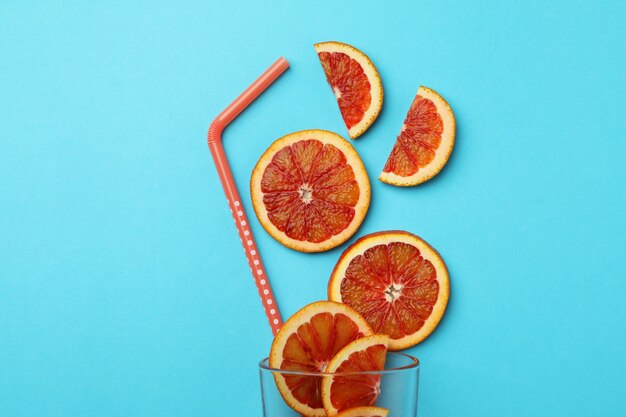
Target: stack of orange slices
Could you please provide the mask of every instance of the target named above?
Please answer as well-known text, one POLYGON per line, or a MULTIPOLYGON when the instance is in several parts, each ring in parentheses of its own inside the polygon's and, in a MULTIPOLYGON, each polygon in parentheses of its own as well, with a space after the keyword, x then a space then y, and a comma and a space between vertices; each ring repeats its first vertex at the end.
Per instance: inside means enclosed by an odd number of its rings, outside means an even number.
MULTIPOLYGON (((312 372, 325 372, 329 370, 329 365, 338 366, 338 357, 344 358, 345 348, 353 346, 355 342, 366 340, 374 334, 372 328, 362 316, 351 308, 343 304, 327 301, 321 301, 310 304, 297 312, 285 323, 275 338, 270 351, 269 362, 271 367, 282 370, 312 372)), ((325 408, 330 407, 329 394, 322 391, 322 377, 293 374, 284 374, 276 373, 275 377, 278 388, 286 403, 300 414, 311 417, 321 417, 326 416, 325 408)))
POLYGON ((390 231, 370 234, 358 240, 343 252, 331 275, 328 286, 329 301, 315 302, 301 309, 286 322, 277 335, 272 345, 269 362, 271 367, 287 371, 322 372, 321 376, 276 373, 275 378, 279 391, 288 405, 302 415, 312 417, 343 415, 350 416, 387 415, 375 407, 380 388, 380 377, 375 374, 354 374, 363 371, 384 370, 386 350, 400 350, 416 345, 432 333, 444 314, 449 296, 449 279, 447 269, 440 255, 427 243, 417 236, 403 231, 390 231), (373 414, 354 414, 357 407, 365 407, 362 412, 373 414))
POLYGON ((275 373, 276 384, 285 402, 293 409, 303 415, 311 417, 333 416, 355 407, 370 407, 374 405, 379 394, 380 377, 375 375, 354 375, 354 372, 383 370, 390 337, 383 335, 375 335, 367 321, 356 311, 344 304, 328 301, 320 301, 308 305, 297 312, 287 321, 276 336, 272 345, 269 358, 270 366, 277 369, 309 373, 320 372, 324 376, 317 376, 306 374, 289 374, 275 373), (337 377, 328 375, 337 372, 337 377))
MULTIPOLYGON (((448 270, 439 253, 420 237, 405 231, 385 231, 362 236, 343 252, 333 270, 328 283, 328 301, 315 302, 304 307, 287 320, 274 339, 269 356, 269 367, 294 373, 274 373, 277 387, 285 402, 300 415, 311 417, 387 417, 389 410, 376 406, 381 380, 376 372, 384 369, 387 352, 409 348, 425 340, 438 325, 447 307, 450 288, 448 270)), ((370 203, 370 183, 363 163, 353 146, 337 134, 324 130, 304 130, 284 136, 273 143, 261 157, 253 170, 250 184, 253 207, 261 224, 270 235, 285 246, 303 252, 319 252, 337 247, 354 235, 364 219, 370 203)), ((415 97, 379 179, 383 182, 399 186, 417 185, 435 176, 447 162, 455 142, 455 118, 446 100, 433 90, 422 86, 415 97)), ((382 109, 383 91, 380 75, 368 56, 352 46, 338 42, 316 43, 315 48, 351 139, 361 136, 375 121, 382 109)))

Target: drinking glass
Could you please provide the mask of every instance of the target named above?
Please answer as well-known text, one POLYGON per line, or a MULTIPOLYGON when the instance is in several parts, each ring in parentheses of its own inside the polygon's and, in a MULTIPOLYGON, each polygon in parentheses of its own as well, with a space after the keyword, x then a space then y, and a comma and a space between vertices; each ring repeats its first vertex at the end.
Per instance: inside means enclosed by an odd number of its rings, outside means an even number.
MULTIPOLYGON (((350 373, 349 376, 379 376, 380 380, 379 393, 375 406, 389 409, 389 417, 417 417, 418 386, 419 380, 419 359, 404 353, 388 352, 385 369, 381 371, 374 371, 350 373)), ((298 376, 321 379, 326 376, 335 376, 341 374, 337 373, 286 371, 269 367, 268 358, 264 358, 259 364, 263 412, 264 417, 300 417, 300 414, 293 410, 286 404, 277 388, 275 377, 280 375, 288 377, 298 376)))

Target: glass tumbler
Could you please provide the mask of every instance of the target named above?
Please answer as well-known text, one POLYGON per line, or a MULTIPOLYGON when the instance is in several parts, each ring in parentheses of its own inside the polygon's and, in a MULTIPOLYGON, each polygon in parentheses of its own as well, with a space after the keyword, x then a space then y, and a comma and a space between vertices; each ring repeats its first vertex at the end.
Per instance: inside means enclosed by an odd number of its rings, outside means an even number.
POLYGON ((373 375, 379 382, 377 389, 379 394, 374 405, 389 410, 388 417, 417 417, 418 386, 419 380, 419 359, 406 354, 394 352, 388 352, 384 370, 352 373, 348 374, 315 372, 286 371, 269 367, 268 358, 262 360, 259 365, 263 412, 264 417, 298 417, 302 416, 295 411, 286 403, 277 387, 275 377, 283 377, 295 383, 301 383, 303 378, 310 378, 320 385, 323 377, 348 376, 355 382, 361 377, 371 380, 373 375))

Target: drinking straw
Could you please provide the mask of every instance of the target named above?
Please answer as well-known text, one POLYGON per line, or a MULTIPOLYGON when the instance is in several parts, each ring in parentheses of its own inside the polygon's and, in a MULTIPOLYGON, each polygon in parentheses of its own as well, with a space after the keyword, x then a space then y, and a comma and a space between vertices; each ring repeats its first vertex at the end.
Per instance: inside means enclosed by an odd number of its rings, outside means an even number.
POLYGON ((234 119, 288 68, 290 64, 281 56, 277 61, 273 64, 238 97, 216 117, 211 124, 208 131, 208 144, 237 229, 240 238, 267 317, 274 335, 278 332, 283 323, 264 267, 247 218, 222 145, 222 133, 225 127, 234 119))

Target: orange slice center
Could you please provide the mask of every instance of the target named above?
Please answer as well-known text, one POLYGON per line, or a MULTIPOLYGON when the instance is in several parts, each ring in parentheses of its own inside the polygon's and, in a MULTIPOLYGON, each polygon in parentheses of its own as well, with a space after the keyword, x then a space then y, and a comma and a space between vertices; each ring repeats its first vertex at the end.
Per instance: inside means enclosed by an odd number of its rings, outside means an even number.
POLYGON ((355 207, 359 200, 360 190, 353 170, 342 151, 330 144, 324 144, 314 138, 293 143, 277 152, 263 174, 261 188, 264 194, 263 199, 270 221, 280 230, 292 239, 317 243, 322 242, 340 233, 350 225, 355 215, 355 207))
POLYGON ((431 314, 439 293, 439 284, 435 267, 429 260, 422 257, 418 248, 404 242, 395 242, 388 244, 381 244, 370 248, 350 261, 340 288, 342 300, 360 312, 368 321, 377 333, 387 334, 393 339, 398 339, 416 332, 422 327, 431 314))
POLYGON ((360 64, 345 53, 337 52, 321 52, 318 55, 326 75, 328 81, 337 99, 342 116, 348 129, 356 125, 362 120, 365 113, 371 104, 371 86, 366 74, 360 64))
POLYGON ((434 159, 436 151, 440 147, 443 130, 443 121, 435 105, 430 99, 417 95, 413 101, 395 145, 383 170, 385 172, 391 172, 403 176, 411 176, 430 163, 434 159))

